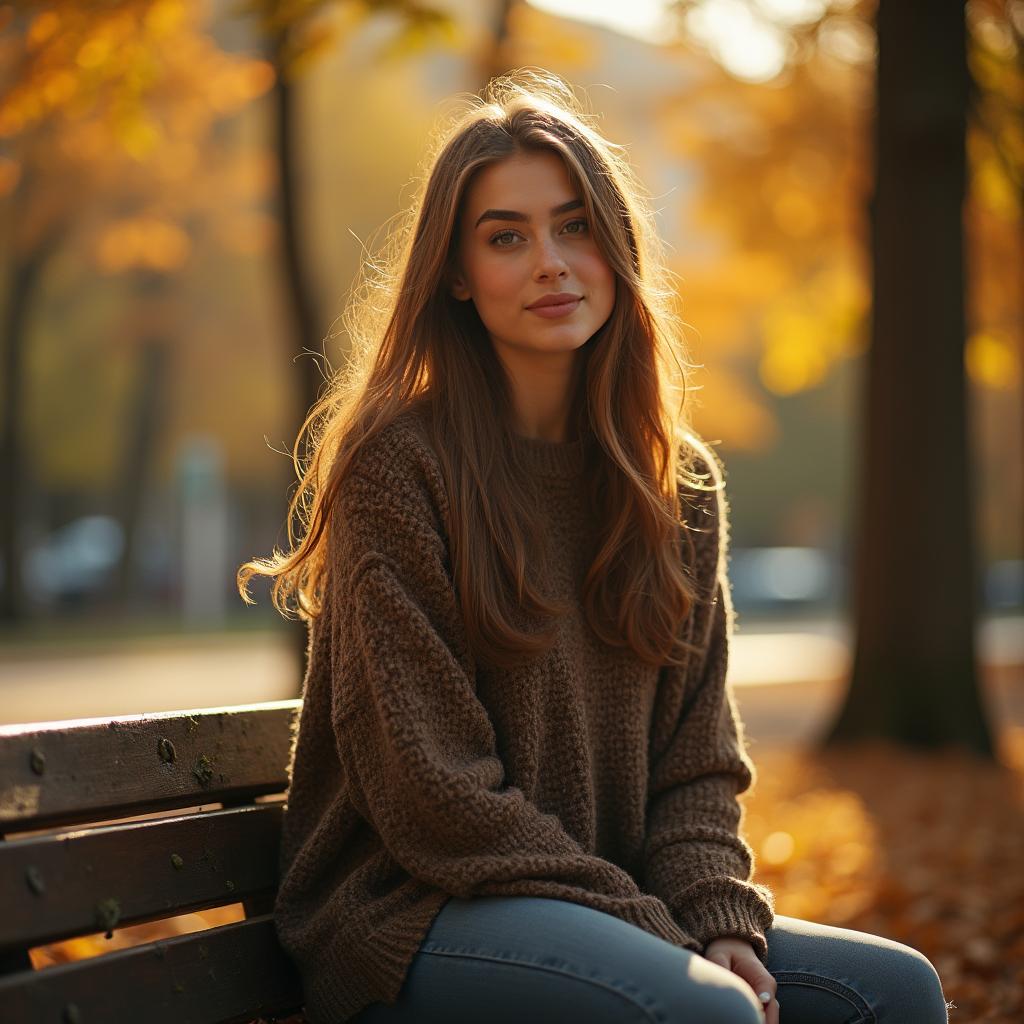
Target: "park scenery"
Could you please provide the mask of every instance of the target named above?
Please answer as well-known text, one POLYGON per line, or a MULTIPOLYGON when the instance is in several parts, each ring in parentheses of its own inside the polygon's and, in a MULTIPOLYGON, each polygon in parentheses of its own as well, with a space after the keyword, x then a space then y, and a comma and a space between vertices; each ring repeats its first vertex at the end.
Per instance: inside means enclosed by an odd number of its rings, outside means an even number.
MULTIPOLYGON (((454 100, 517 68, 551 73, 571 84, 606 136, 622 147, 654 213, 687 342, 689 419, 725 464, 731 523, 728 570, 736 613, 727 674, 757 778, 740 800, 757 881, 773 889, 777 913, 882 935, 918 948, 939 971, 952 1024, 1018 1024, 1024 1009, 1024 0, 607 0, 20 0, 0 5, 0 854, 17 900, 72 900, 28 855, 66 830, 257 807, 269 851, 283 804, 284 739, 305 678, 307 624, 280 616, 262 579, 245 605, 235 583, 239 564, 288 546, 300 427, 331 375, 346 365, 346 304, 417 189, 426 139, 454 100), (186 805, 137 790, 110 737, 153 734, 154 769, 191 757, 189 742, 231 719, 208 710, 256 708, 232 736, 251 753, 255 734, 272 736, 260 781, 233 788, 213 760, 188 761, 197 787, 186 805), (56 809, 44 792, 63 770, 47 742, 93 752, 121 799, 56 809)), ((221 887, 132 914, 115 892, 88 892, 89 912, 44 925, 31 908, 0 933, 0 991, 45 1001, 44 979, 72 978, 53 1011, 75 1021, 97 981, 68 969, 91 961, 129 972, 131 949, 190 950, 189 937, 268 920, 272 879, 240 892, 211 855, 202 862, 221 887)), ((146 983, 165 1020, 303 1020, 293 996, 237 1004, 221 1016, 174 1015, 189 986, 165 972, 146 983)))

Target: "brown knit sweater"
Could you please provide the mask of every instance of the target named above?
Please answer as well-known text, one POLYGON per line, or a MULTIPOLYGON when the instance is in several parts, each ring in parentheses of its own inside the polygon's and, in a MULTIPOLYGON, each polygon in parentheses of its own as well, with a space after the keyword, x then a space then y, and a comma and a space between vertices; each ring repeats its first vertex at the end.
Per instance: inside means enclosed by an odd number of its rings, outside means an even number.
MULTIPOLYGON (((274 911, 279 940, 301 970, 310 1024, 340 1024, 372 1001, 393 1002, 428 927, 449 896, 528 895, 568 900, 614 915, 683 948, 699 952, 714 938, 734 934, 750 940, 762 961, 774 911, 771 891, 751 883, 753 852, 738 834, 741 810, 736 798, 756 778, 725 672, 733 612, 726 570, 727 506, 721 492, 686 492, 683 505, 696 542, 695 576, 704 597, 688 620, 685 634, 705 652, 683 668, 653 668, 598 641, 578 609, 560 622, 558 642, 548 655, 524 670, 484 670, 469 654, 448 558, 447 507, 440 470, 415 412, 406 412, 358 454, 355 471, 343 485, 329 531, 328 572, 322 613, 312 626, 303 706, 294 745, 281 851, 281 883, 274 911)), ((539 481, 552 558, 544 590, 564 598, 577 593, 586 568, 588 510, 581 498, 582 442, 553 443, 516 436, 511 440, 539 481)), ((702 467, 723 478, 715 455, 708 450, 702 467)))

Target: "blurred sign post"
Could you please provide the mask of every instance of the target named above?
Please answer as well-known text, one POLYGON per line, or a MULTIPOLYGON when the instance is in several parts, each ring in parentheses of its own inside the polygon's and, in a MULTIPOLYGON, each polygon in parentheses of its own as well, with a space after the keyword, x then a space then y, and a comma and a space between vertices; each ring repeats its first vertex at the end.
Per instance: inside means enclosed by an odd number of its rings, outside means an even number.
POLYGON ((179 453, 178 474, 181 502, 181 596, 183 617, 186 623, 206 627, 217 627, 223 625, 226 608, 226 581, 228 577, 227 538, 227 506, 222 449, 216 438, 193 436, 185 441, 179 453))

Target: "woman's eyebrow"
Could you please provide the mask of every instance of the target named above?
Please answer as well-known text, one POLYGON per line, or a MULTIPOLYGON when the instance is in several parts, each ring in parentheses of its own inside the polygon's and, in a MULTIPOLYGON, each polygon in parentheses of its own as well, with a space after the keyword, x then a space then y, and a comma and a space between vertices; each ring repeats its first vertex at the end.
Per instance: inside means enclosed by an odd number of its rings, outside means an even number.
MULTIPOLYGON (((487 220, 520 221, 529 221, 530 217, 523 213, 516 211, 496 209, 488 209, 481 214, 474 227, 478 227, 482 223, 487 220)), ((584 206, 582 199, 576 198, 553 208, 550 212, 553 217, 574 209, 584 206)))

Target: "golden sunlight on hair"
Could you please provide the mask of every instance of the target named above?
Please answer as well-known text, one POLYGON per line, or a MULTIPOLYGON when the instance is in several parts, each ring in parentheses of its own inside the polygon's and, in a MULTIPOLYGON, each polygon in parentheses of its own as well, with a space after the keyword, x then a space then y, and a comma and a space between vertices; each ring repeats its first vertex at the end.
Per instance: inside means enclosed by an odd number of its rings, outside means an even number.
POLYGON ((280 613, 314 619, 320 613, 326 548, 336 494, 364 448, 402 413, 421 414, 451 502, 450 538, 452 571, 471 644, 480 659, 507 665, 549 649, 562 607, 539 591, 529 569, 543 560, 543 540, 536 525, 529 484, 508 454, 513 405, 509 382, 473 302, 458 302, 452 293, 459 222, 468 188, 482 169, 519 154, 554 153, 561 159, 584 204, 594 240, 615 277, 615 299, 611 315, 576 354, 569 434, 585 443, 589 500, 600 530, 582 595, 585 612, 597 635, 653 664, 676 663, 690 650, 679 629, 696 599, 683 550, 690 548, 681 487, 693 492, 722 488, 721 468, 714 453, 695 436, 684 415, 688 370, 682 324, 672 311, 675 294, 647 195, 629 167, 624 148, 603 138, 593 115, 565 82, 544 70, 526 68, 496 78, 480 96, 456 96, 442 113, 427 149, 412 204, 394 220, 380 253, 366 260, 341 318, 350 345, 346 360, 306 419, 292 450, 299 484, 288 512, 290 550, 245 562, 236 575, 241 594, 251 604, 247 583, 255 574, 273 578, 273 600, 280 613), (547 624, 534 632, 517 625, 523 614, 547 624))

